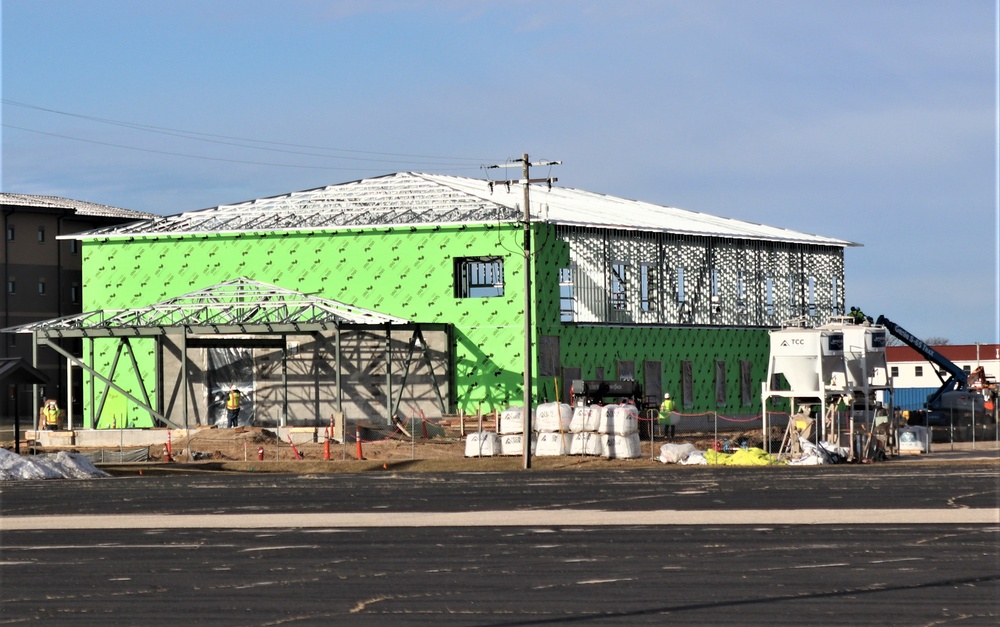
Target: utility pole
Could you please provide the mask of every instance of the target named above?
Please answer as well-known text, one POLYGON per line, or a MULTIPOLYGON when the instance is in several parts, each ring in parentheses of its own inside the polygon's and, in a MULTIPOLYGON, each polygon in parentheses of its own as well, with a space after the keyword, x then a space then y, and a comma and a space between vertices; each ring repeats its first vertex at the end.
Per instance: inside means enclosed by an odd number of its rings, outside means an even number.
POLYGON ((513 164, 521 162, 523 180, 509 182, 523 184, 523 204, 524 208, 523 227, 524 308, 524 367, 523 390, 523 432, 522 436, 523 460, 523 469, 531 469, 531 451, 532 369, 532 315, 531 276, 532 272, 531 255, 531 223, 529 190, 531 183, 548 183, 549 187, 557 179, 551 178, 530 179, 530 166, 543 166, 560 165, 562 161, 550 161, 530 163, 528 153, 523 153, 521 159, 508 164, 487 166, 489 168, 513 167, 513 164))

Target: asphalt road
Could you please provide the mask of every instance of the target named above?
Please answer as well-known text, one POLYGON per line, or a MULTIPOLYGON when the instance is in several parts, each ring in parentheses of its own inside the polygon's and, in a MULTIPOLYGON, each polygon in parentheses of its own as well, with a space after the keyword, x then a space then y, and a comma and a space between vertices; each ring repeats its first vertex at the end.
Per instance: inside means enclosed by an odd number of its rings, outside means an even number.
POLYGON ((217 474, 12 483, 0 486, 2 542, 0 623, 129 625, 193 623, 219 625, 375 624, 533 625, 538 624, 943 624, 992 625, 1000 622, 1000 488, 996 464, 943 466, 885 465, 796 468, 666 468, 656 471, 313 475, 217 474))

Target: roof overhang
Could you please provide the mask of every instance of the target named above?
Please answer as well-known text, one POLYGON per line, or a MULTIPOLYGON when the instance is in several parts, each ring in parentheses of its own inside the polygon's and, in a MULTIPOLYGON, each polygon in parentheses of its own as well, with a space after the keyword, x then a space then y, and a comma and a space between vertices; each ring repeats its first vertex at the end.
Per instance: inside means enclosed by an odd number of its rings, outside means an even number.
POLYGON ((319 298, 241 277, 145 307, 129 309, 99 310, 2 329, 6 333, 32 333, 48 338, 153 337, 176 333, 195 335, 277 335, 302 334, 348 328, 412 328, 415 324, 409 320, 355 307, 333 300, 319 298))

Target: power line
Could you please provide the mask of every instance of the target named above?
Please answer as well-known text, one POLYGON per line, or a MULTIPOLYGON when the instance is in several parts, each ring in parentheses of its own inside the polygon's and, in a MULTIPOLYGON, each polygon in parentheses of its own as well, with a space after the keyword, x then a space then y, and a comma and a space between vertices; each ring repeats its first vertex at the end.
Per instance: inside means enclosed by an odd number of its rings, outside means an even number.
MULTIPOLYGON (((276 146, 388 157, 401 157, 405 159, 433 159, 466 163, 420 163, 420 165, 438 165, 448 167, 454 167, 460 165, 477 165, 489 159, 368 151, 272 141, 171 128, 98 117, 53 109, 3 98, 3 104, 18 107, 146 132, 177 137, 197 141, 261 150, 327 158, 388 163, 407 163, 403 160, 373 159, 358 157, 319 154, 269 147, 276 146), (256 146, 232 142, 248 142, 265 145, 256 146)), ((22 130, 82 141, 91 141, 71 136, 34 130, 22 127, 10 126, 22 130)), ((92 141, 92 143, 103 143, 110 146, 157 152, 161 151, 124 146, 105 142, 92 141)), ((308 166, 284 166, 288 167, 310 167, 308 166)))
MULTIPOLYGON (((264 162, 197 155, 123 145, 53 133, 2 123, 3 127, 54 137, 117 148, 158 154, 213 161, 276 167, 325 170, 358 171, 370 170, 370 168, 353 168, 329 166, 317 166, 294 164, 287 164, 264 162)), ((460 169, 472 169, 471 165, 460 169)), ((457 166, 449 165, 453 170, 457 166)), ((424 165, 434 165, 426 162, 424 165)), ((391 162, 385 161, 389 163, 400 163, 398 162, 391 162)))

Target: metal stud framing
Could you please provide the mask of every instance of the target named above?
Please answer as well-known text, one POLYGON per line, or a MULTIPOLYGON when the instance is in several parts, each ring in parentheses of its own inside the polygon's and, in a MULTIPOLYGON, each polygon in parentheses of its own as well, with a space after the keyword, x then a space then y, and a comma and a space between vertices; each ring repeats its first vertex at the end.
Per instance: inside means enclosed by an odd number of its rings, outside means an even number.
POLYGON ((834 294, 833 285, 843 286, 843 247, 659 233, 558 227, 557 234, 569 244, 572 275, 573 321, 593 323, 717 325, 722 326, 776 326, 789 319, 805 316, 820 324, 844 311, 842 287, 834 294))

